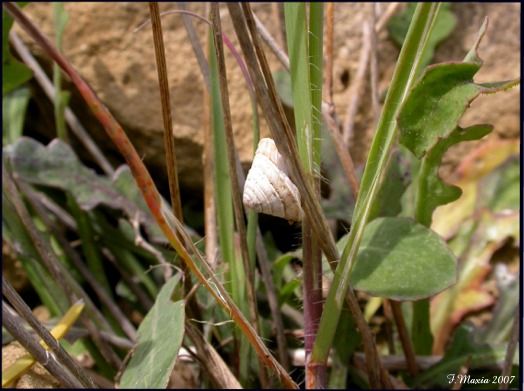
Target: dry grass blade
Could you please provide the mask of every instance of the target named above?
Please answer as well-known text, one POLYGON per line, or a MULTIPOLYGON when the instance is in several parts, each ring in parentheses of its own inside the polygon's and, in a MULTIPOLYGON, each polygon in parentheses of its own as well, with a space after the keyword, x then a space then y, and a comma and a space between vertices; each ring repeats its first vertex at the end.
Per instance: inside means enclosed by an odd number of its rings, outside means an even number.
MULTIPOLYGON (((91 154, 93 158, 107 175, 113 175, 114 169, 87 132, 76 116, 73 112, 70 107, 66 107, 64 115, 68 125, 79 140, 91 154)), ((53 85, 43 70, 19 37, 12 29, 9 34, 9 40, 24 62, 33 72, 35 78, 41 86, 48 98, 53 102, 55 95, 55 91, 53 85)))
POLYGON ((177 163, 175 151, 175 144, 173 134, 173 124, 171 112, 169 85, 167 73, 167 68, 163 38, 162 27, 158 7, 158 3, 154 2, 149 2, 152 23, 151 23, 157 68, 161 101, 163 119, 164 137, 164 143, 166 150, 166 162, 171 203, 174 215, 183 223, 178 177, 177 163))
POLYGON ((343 135, 343 139, 346 146, 350 146, 350 141, 353 131, 353 129, 361 95, 362 95, 365 86, 364 82, 369 61, 371 49, 371 43, 372 39, 371 34, 371 28, 365 20, 362 25, 363 31, 363 44, 361 50, 357 73, 355 77, 353 94, 352 95, 347 108, 344 124, 343 135))
POLYGON ((204 339, 199 330, 192 324, 190 320, 186 320, 185 328, 186 334, 194 344, 197 351, 197 358, 210 378, 216 388, 225 389, 241 389, 242 387, 236 378, 231 372, 229 368, 222 358, 208 341, 204 339))
MULTIPOLYGON (((71 305, 78 300, 77 292, 73 288, 74 281, 67 270, 52 249, 50 244, 44 236, 37 229, 26 207, 21 198, 21 193, 17 188, 10 173, 6 169, 2 164, 2 175, 3 187, 21 221, 28 233, 38 252, 43 263, 55 281, 60 287, 71 305)), ((93 339, 106 360, 116 368, 120 365, 120 360, 114 351, 107 346, 103 341, 98 328, 91 320, 84 316, 81 316, 85 326, 90 332, 93 339)), ((83 292, 81 297, 88 299, 87 295, 83 292)))
MULTIPOLYGON (((217 61, 219 75, 220 91, 223 114, 226 139, 228 163, 230 170, 233 206, 237 230, 238 230, 242 261, 244 268, 250 320, 257 334, 260 334, 255 292, 253 285, 253 275, 249 261, 249 255, 247 247, 247 241, 246 228, 244 220, 244 211, 242 205, 242 194, 239 182, 237 166, 239 165, 235 148, 232 126, 227 79, 224 55, 221 25, 217 3, 211 3, 211 19, 213 24, 214 44, 217 61)), ((267 387, 268 381, 261 358, 259 358, 259 369, 260 379, 263 387, 267 387)))
POLYGON ((2 279, 2 290, 4 294, 18 312, 38 334, 42 340, 56 356, 59 361, 73 374, 84 387, 91 388, 95 387, 93 382, 83 371, 78 365, 76 361, 72 358, 58 342, 57 339, 61 339, 65 333, 73 324, 76 320, 84 306, 81 301, 73 306, 63 317, 61 327, 57 327, 50 333, 35 317, 27 305, 10 284, 3 276, 2 279))
MULTIPOLYGON (((257 37, 257 30, 251 15, 249 4, 242 3, 245 15, 237 3, 228 3, 229 9, 238 38, 243 51, 250 74, 255 86, 255 90, 278 149, 286 160, 286 165, 291 171, 294 181, 303 197, 303 207, 310 220, 319 223, 314 225, 315 232, 318 236, 320 244, 332 268, 336 267, 339 256, 325 218, 315 198, 313 190, 308 181, 300 162, 294 141, 294 136, 284 116, 282 107, 278 99, 264 53, 257 37), (258 62, 253 46, 257 52, 264 74, 264 78, 258 66, 258 62), (247 21, 253 42, 249 41, 246 23, 247 21), (266 81, 271 90, 267 91, 266 81)), ((392 388, 388 375, 384 370, 375 346, 372 333, 364 319, 353 291, 349 288, 346 293, 346 299, 351 310, 355 317, 357 325, 363 336, 365 352, 369 363, 374 363, 367 367, 370 375, 370 383, 372 387, 377 387, 383 384, 392 388)))
POLYGON ((257 353, 276 374, 285 387, 292 388, 299 388, 296 384, 275 359, 227 293, 220 282, 196 249, 184 227, 162 202, 160 195, 154 184, 150 175, 126 134, 109 111, 87 85, 76 71, 26 16, 20 10, 14 3, 4 3, 4 8, 21 26, 60 66, 69 76, 97 118, 101 122, 109 136, 118 148, 128 164, 147 204, 156 221, 168 240, 198 278, 200 282, 214 298, 235 321, 254 347, 257 353), (177 236, 181 234, 185 244, 189 249, 190 253, 177 236), (199 266, 205 270, 206 276, 201 272, 199 266), (198 267, 195 260, 199 263, 198 267))
POLYGON ((303 209, 310 220, 316 222, 315 227, 321 246, 329 261, 335 263, 338 259, 338 254, 326 220, 315 197, 314 192, 301 165, 293 133, 286 120, 270 72, 258 35, 256 26, 248 3, 242 3, 244 14, 238 4, 228 3, 230 12, 239 41, 241 45, 250 74, 254 84, 258 102, 260 102, 272 135, 278 149, 284 158, 287 167, 295 184, 299 190, 303 199, 303 209), (260 70, 253 46, 254 46, 264 74, 263 77, 260 70), (250 34, 248 33, 244 20, 248 23, 250 34), (248 39, 251 34, 253 42, 248 39))
POLYGON ((2 305, 2 323, 6 330, 40 363, 58 380, 67 388, 83 388, 83 384, 80 382, 45 349, 33 338, 32 334, 23 327, 12 315, 8 310, 5 302, 3 300, 2 305))

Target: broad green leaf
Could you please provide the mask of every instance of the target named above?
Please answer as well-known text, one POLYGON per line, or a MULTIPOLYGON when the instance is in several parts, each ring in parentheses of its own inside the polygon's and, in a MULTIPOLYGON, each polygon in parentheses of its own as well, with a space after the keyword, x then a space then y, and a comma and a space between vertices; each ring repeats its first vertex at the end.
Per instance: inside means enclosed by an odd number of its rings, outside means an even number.
POLYGON ((456 259, 443 240, 432 231, 410 219, 389 217, 375 219, 366 226, 362 241, 353 271, 350 277, 350 283, 353 289, 365 291, 375 296, 385 297, 397 300, 416 300, 434 295, 452 285, 456 280, 456 259))
POLYGON ((150 213, 127 166, 123 166, 118 169, 112 179, 97 174, 83 165, 69 145, 59 140, 53 140, 47 147, 34 140, 26 137, 22 137, 6 151, 9 155, 13 171, 18 178, 30 183, 54 187, 70 192, 82 209, 88 211, 100 204, 106 205, 117 210, 123 210, 130 218, 138 217, 153 240, 166 240, 150 213))
POLYGON ((178 274, 167 282, 161 290, 154 305, 142 322, 137 332, 137 343, 135 351, 122 376, 120 383, 120 388, 148 389, 153 388, 166 388, 172 371, 175 365, 178 353, 183 340, 185 315, 184 308, 184 300, 174 302, 170 300, 176 285, 180 280, 180 275, 178 274))

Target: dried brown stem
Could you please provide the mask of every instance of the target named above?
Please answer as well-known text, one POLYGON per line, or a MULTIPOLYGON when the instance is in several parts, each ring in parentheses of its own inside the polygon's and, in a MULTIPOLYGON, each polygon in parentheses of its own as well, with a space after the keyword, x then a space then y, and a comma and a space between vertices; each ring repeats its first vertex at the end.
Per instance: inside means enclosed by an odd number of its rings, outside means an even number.
POLYGON ((191 339, 197 351, 197 358, 216 388, 223 389, 240 389, 242 388, 236 377, 231 372, 229 368, 211 344, 205 340, 200 332, 190 321, 186 319, 185 326, 186 335, 191 339))
MULTIPOLYGON (((231 182, 233 206, 237 230, 239 235, 239 239, 242 258, 244 268, 250 320, 252 325, 259 335, 258 315, 255 292, 253 285, 254 278, 249 261, 249 253, 247 247, 247 236, 244 218, 244 212, 242 204, 242 193, 239 184, 238 172, 237 168, 238 162, 234 147, 234 143, 228 88, 220 18, 217 3, 213 2, 211 5, 211 20, 213 24, 214 41, 219 77, 221 101, 226 139, 227 151, 231 182)), ((262 386, 267 387, 268 381, 264 365, 259 357, 259 373, 262 386)))
MULTIPOLYGON (((202 47, 199 41, 194 27, 191 19, 188 14, 182 12, 182 17, 188 36, 188 38, 192 46, 195 56, 197 59, 204 81, 205 85, 209 91, 210 82, 209 81, 209 69, 204 52, 203 53, 202 47)), ((187 2, 177 2, 177 6, 182 10, 187 10, 187 2)), ((205 13, 207 16, 208 12, 205 13)))
MULTIPOLYGON (((91 154, 93 158, 101 168, 107 175, 113 175, 114 169, 101 151, 92 139, 71 109, 66 106, 64 114, 66 120, 73 133, 91 154)), ((54 86, 38 63, 18 36, 15 31, 11 30, 9 34, 9 40, 24 62, 33 72, 35 79, 40 85, 45 93, 52 102, 54 100, 55 94, 54 86)))
POLYGON ((48 346, 50 351, 54 353, 59 362, 64 365, 81 384, 83 387, 90 388, 94 388, 95 386, 93 382, 79 366, 75 360, 70 356, 51 333, 38 321, 22 298, 18 294, 7 280, 2 275, 2 292, 17 311, 36 332, 48 346))
POLYGON ((346 146, 350 146, 350 141, 353 131, 356 116, 358 109, 360 98, 364 90, 365 85, 364 83, 367 67, 369 61, 371 45, 371 36, 370 31, 371 29, 367 21, 364 21, 362 26, 363 30, 363 42, 360 54, 359 62, 356 75, 354 81, 353 92, 349 101, 344 122, 343 133, 343 139, 346 146))
POLYGON ((403 3, 390 3, 387 9, 386 10, 381 16, 379 20, 375 25, 375 29, 376 33, 379 33, 386 25, 389 20, 394 14, 397 10, 402 4, 403 3))
POLYGON ((84 388, 83 384, 78 380, 60 363, 55 359, 54 355, 42 347, 33 337, 29 331, 25 329, 23 325, 17 322, 12 315, 7 309, 6 303, 2 301, 2 325, 24 348, 66 388, 84 388))
POLYGON ((69 76, 97 118, 102 124, 110 137, 126 160, 145 200, 158 225, 165 235, 167 239, 188 265, 200 282, 218 303, 234 320, 255 348, 256 352, 275 373, 282 382, 285 387, 292 388, 298 387, 288 374, 274 358, 223 287, 192 242, 184 227, 169 210, 162 205, 160 194, 156 188, 147 169, 122 128, 92 90, 84 81, 79 74, 33 23, 22 13, 17 5, 13 3, 3 3, 4 8, 21 26, 69 76), (178 234, 183 235, 184 245, 178 238, 178 234))
POLYGON ((183 223, 183 219, 178 178, 177 162, 175 151, 175 143, 173 135, 173 123, 171 113, 169 83, 167 73, 167 68, 161 21, 157 2, 149 2, 153 39, 159 84, 159 89, 161 98, 161 102, 163 122, 165 152, 171 203, 174 215, 183 223))
POLYGON ((275 39, 269 32, 259 19, 258 19, 254 13, 253 16, 260 34, 268 46, 269 46, 285 69, 289 71, 290 67, 289 59, 286 53, 284 52, 282 43, 278 43, 275 39))
POLYGON ((344 142, 340 133, 338 124, 336 122, 334 110, 331 115, 328 108, 324 106, 322 111, 325 122, 329 132, 333 140, 333 144, 342 166, 344 172, 350 185, 354 198, 357 199, 359 191, 359 182, 356 173, 355 167, 349 151, 345 146, 344 142))

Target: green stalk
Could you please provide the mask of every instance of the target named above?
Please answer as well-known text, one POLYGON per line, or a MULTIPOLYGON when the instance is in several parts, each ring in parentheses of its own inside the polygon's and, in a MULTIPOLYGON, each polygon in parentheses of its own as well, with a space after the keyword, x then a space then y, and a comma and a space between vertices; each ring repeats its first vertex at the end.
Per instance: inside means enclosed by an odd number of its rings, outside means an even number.
MULTIPOLYGON (((323 3, 310 3, 310 29, 307 28, 305 3, 284 3, 287 41, 289 52, 290 66, 298 149, 302 165, 311 184, 315 190, 315 195, 318 201, 320 194, 320 186, 319 173, 321 149, 321 119, 322 52, 323 3)), ((320 247, 312 226, 313 222, 305 217, 302 224, 303 251, 304 309, 304 317, 306 362, 312 350, 316 336, 318 324, 322 311, 322 276, 320 247)), ((307 363, 306 378, 306 388, 325 388, 328 368, 324 365, 310 367, 307 363)))
MULTIPOLYGON (((209 60, 210 68, 210 91, 212 110, 213 139, 215 164, 215 185, 217 200, 217 207, 219 231, 219 237, 222 259, 230 265, 229 285, 233 300, 237 304, 244 315, 249 315, 246 291, 245 271, 239 255, 235 253, 234 238, 235 228, 233 210, 231 188, 231 181, 227 156, 227 149, 220 92, 218 69, 212 31, 210 30, 209 60)), ((249 360, 241 358, 249 355, 249 345, 247 339, 243 337, 239 330, 235 329, 235 337, 239 342, 239 376, 241 383, 245 383, 248 379, 249 360)))
POLYGON ((368 158, 366 168, 364 173, 352 223, 352 227, 338 266, 335 272, 331 287, 319 327, 318 336, 314 348, 311 361, 315 363, 326 363, 333 340, 346 292, 349 285, 349 278, 369 215, 376 198, 386 167, 389 155, 397 134, 396 118, 401 105, 414 81, 417 74, 422 54, 434 21, 438 13, 439 5, 431 3, 419 3, 415 13, 399 57, 382 112, 368 158))
POLYGON ((31 21, 21 12, 19 7, 13 3, 4 3, 3 7, 53 60, 57 62, 69 76, 95 116, 102 124, 108 135, 119 150, 129 166, 138 185, 145 201, 153 216, 169 242, 184 260, 206 290, 233 320, 247 337, 259 356, 280 380, 284 387, 295 389, 299 387, 276 360, 246 319, 207 263, 193 244, 184 227, 171 212, 169 207, 162 200, 141 158, 136 151, 122 128, 96 95, 75 70, 31 21), (181 234, 183 239, 178 239, 181 234))

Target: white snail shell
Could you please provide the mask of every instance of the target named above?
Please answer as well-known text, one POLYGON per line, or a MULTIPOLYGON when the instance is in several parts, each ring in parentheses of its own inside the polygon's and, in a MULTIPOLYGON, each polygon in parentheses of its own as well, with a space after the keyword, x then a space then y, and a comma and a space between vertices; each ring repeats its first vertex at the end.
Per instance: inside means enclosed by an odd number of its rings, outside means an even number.
POLYGON ((249 172, 244 186, 243 201, 244 206, 257 212, 271 215, 285 219, 289 221, 301 221, 301 216, 300 195, 297 188, 292 182, 289 177, 282 157, 278 151, 273 140, 269 138, 264 138, 260 140, 253 161, 252 166, 249 172))

